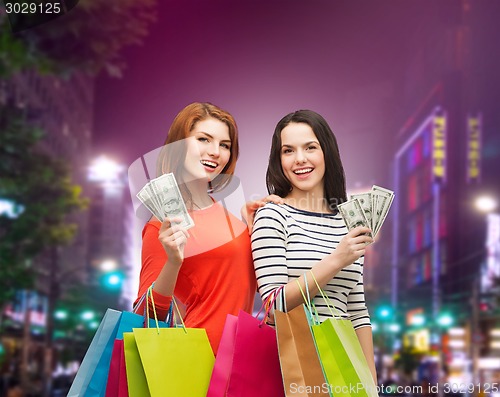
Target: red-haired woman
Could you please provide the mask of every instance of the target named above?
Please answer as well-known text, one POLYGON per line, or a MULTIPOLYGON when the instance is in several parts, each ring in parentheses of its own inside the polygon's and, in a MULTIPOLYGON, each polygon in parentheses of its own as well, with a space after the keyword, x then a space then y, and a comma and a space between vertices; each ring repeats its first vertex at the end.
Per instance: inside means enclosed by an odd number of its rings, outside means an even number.
MULTIPOLYGON (((176 218, 160 220, 153 217, 143 228, 142 263, 139 289, 135 310, 142 313, 145 301, 140 299, 154 282, 153 296, 157 310, 165 316, 174 294, 185 306, 184 321, 187 327, 206 329, 212 348, 216 354, 227 314, 237 315, 241 308, 251 314, 256 290, 256 283, 251 252, 251 245, 247 226, 211 197, 210 193, 222 190, 233 176, 238 156, 238 132, 234 118, 227 112, 209 103, 193 103, 184 108, 174 119, 158 161, 158 176, 173 171, 194 225, 189 231, 180 226, 176 218)), ((250 219, 258 206, 263 205, 264 201, 247 203, 246 210, 250 219)), ((280 198, 269 196, 269 201, 281 202, 280 198)))

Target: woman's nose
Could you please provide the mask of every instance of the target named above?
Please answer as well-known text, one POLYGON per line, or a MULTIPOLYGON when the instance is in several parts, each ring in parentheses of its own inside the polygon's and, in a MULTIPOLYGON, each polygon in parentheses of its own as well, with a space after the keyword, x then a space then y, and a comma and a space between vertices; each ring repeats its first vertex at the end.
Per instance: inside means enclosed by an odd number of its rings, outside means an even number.
POLYGON ((214 157, 218 157, 220 153, 219 146, 217 143, 214 143, 210 145, 208 149, 208 153, 209 155, 214 157))
POLYGON ((295 161, 297 164, 302 163, 303 163, 308 160, 307 159, 304 152, 300 150, 296 152, 296 156, 295 161))

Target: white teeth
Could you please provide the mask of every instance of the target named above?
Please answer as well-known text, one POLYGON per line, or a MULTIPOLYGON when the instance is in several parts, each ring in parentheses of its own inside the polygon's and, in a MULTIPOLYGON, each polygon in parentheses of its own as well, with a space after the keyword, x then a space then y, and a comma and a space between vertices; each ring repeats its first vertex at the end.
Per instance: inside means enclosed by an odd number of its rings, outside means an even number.
POLYGON ((307 173, 312 172, 313 169, 311 168, 304 168, 306 169, 295 170, 294 173, 297 174, 303 174, 307 173))
POLYGON ((217 163, 209 161, 203 160, 201 160, 201 163, 204 165, 208 166, 212 168, 216 168, 217 167, 217 163))

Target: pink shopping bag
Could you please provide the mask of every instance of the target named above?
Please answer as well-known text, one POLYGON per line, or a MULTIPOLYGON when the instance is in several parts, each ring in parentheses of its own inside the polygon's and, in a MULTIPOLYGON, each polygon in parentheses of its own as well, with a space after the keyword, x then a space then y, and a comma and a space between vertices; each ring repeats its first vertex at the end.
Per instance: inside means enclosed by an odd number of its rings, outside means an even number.
POLYGON ((228 315, 213 370, 207 397, 285 397, 284 390, 278 354, 277 341, 275 329, 264 323, 272 304, 266 301, 267 312, 262 321, 241 310, 237 316, 228 315))
POLYGON ((266 324, 264 320, 260 321, 244 311, 239 312, 234 347, 232 370, 227 391, 227 397, 285 397, 279 360, 276 333, 275 329, 266 324))
POLYGON ((118 396, 116 397, 129 397, 126 371, 126 367, 124 347, 124 342, 122 339, 121 341, 120 364, 119 377, 118 392, 118 396))
POLYGON ((124 348, 123 339, 116 339, 114 342, 110 365, 105 397, 129 397, 128 392, 125 363, 124 348))
POLYGON ((218 351, 211 377, 207 397, 216 397, 225 396, 229 381, 232 365, 237 324, 238 317, 228 313, 218 349, 218 351))

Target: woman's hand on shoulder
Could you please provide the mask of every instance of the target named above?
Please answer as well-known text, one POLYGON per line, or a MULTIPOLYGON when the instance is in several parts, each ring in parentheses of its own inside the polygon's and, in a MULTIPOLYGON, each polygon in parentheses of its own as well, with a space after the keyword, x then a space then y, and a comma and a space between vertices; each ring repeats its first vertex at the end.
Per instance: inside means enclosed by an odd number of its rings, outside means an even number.
POLYGON ((180 226, 181 218, 176 217, 174 218, 166 218, 161 225, 158 238, 168 256, 168 260, 172 265, 181 266, 184 259, 184 250, 189 234, 185 228, 180 226))
POLYGON ((248 226, 250 234, 253 227, 253 223, 256 211, 267 203, 271 202, 277 204, 283 204, 284 202, 283 198, 273 194, 272 194, 258 200, 248 201, 242 209, 242 215, 248 226))
POLYGON ((348 266, 353 263, 365 254, 366 245, 373 243, 373 238, 365 233, 372 233, 369 228, 360 226, 355 228, 350 231, 343 237, 338 245, 331 255, 337 258, 340 262, 342 268, 348 266))

